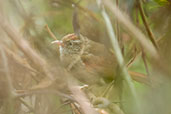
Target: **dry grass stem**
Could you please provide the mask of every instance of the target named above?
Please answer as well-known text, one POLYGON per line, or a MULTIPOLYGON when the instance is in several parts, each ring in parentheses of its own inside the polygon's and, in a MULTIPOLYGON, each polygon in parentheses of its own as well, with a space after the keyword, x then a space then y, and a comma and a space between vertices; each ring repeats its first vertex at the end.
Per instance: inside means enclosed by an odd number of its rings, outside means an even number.
POLYGON ((0 25, 1 27, 7 34, 11 39, 12 40, 13 40, 18 47, 18 48, 22 50, 23 52, 34 65, 31 66, 35 67, 35 65, 37 70, 38 68, 38 72, 39 71, 41 67, 42 72, 46 74, 46 76, 50 78, 52 81, 54 78, 50 72, 48 70, 46 61, 42 58, 44 57, 40 57, 40 55, 36 54, 38 53, 34 51, 30 46, 14 28, 5 20, 6 19, 1 16, 3 15, 0 15, 0 25))
POLYGON ((14 92, 13 94, 14 90, 12 83, 12 80, 10 74, 8 65, 8 61, 5 53, 3 48, 0 46, 0 50, 1 54, 4 67, 5 71, 6 77, 3 77, 7 80, 9 92, 10 95, 8 96, 13 97, 14 96, 14 92))
POLYGON ((144 34, 135 26, 134 26, 126 14, 125 14, 118 9, 117 6, 116 6, 109 0, 108 1, 104 1, 104 3, 111 11, 115 16, 117 18, 118 22, 120 22, 122 25, 123 26, 127 28, 124 28, 134 35, 137 40, 143 47, 144 48, 147 50, 148 50, 148 51, 151 56, 152 57, 156 59, 156 61, 159 57, 159 56, 156 49, 155 48, 151 43, 152 42, 149 42, 144 34))
MULTIPOLYGON (((106 24, 106 26, 109 36, 111 42, 114 50, 115 52, 116 57, 122 72, 125 80, 130 90, 131 95, 133 100, 134 100, 135 108, 133 108, 137 110, 136 111, 140 114, 142 114, 141 105, 138 98, 135 88, 130 75, 129 74, 125 65, 121 50, 119 46, 119 42, 118 42, 113 29, 110 19, 107 13, 106 12, 104 7, 100 0, 97 0, 97 2, 100 8, 101 8, 101 12, 106 24)), ((116 13, 118 14, 119 12, 117 11, 116 13)))

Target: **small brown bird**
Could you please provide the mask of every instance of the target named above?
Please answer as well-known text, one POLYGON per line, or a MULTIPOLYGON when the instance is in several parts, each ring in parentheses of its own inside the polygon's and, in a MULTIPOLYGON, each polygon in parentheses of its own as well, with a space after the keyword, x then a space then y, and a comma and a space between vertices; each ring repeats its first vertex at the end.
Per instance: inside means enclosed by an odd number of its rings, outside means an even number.
MULTIPOLYGON (((83 82, 88 84, 93 83, 98 83, 100 79, 112 81, 116 76, 118 72, 118 65, 117 60, 115 56, 104 44, 98 43, 89 39, 85 36, 81 35, 80 31, 80 27, 79 23, 78 14, 77 10, 78 10, 77 4, 74 4, 74 9, 72 22, 73 26, 74 33, 70 34, 67 35, 62 38, 62 40, 56 40, 51 43, 57 43, 59 47, 60 56, 60 60, 65 68, 69 71, 78 79, 83 82)), ((139 82, 145 83, 148 84, 148 82, 147 77, 139 73, 131 72, 132 71, 129 72, 133 79, 139 82)), ((119 79, 121 78, 116 78, 119 79)))
POLYGON ((69 34, 63 37, 62 40, 58 40, 51 42, 53 43, 57 43, 59 47, 60 56, 60 60, 64 66, 68 70, 74 73, 74 75, 83 82, 87 81, 93 83, 100 79, 99 77, 102 77, 106 79, 113 79, 116 73, 117 66, 117 62, 115 57, 113 53, 108 50, 104 45, 90 40, 86 37, 80 34, 79 36, 73 33, 74 34, 69 34))

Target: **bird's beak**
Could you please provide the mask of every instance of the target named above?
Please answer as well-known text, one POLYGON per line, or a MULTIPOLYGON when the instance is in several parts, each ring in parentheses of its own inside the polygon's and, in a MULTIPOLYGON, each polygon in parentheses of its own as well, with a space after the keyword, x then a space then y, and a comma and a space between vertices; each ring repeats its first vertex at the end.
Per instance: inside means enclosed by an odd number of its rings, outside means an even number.
POLYGON ((63 41, 59 40, 54 40, 56 41, 52 41, 51 44, 57 44, 59 46, 63 46, 63 41))

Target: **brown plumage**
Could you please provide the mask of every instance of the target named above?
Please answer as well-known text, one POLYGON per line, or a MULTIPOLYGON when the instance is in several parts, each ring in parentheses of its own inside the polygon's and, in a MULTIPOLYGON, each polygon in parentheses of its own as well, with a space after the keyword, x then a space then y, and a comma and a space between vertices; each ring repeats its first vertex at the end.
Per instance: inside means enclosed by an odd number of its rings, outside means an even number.
POLYGON ((56 43, 59 45, 60 53, 60 59, 65 68, 66 68, 72 72, 75 76, 83 82, 87 82, 88 80, 88 83, 92 81, 92 83, 97 82, 100 78, 98 77, 102 77, 106 79, 113 79, 115 75, 117 67, 117 63, 114 54, 109 51, 104 45, 90 40, 86 37, 81 35, 79 37, 73 33, 74 34, 70 34, 63 37, 62 40, 55 41, 52 43, 56 43))

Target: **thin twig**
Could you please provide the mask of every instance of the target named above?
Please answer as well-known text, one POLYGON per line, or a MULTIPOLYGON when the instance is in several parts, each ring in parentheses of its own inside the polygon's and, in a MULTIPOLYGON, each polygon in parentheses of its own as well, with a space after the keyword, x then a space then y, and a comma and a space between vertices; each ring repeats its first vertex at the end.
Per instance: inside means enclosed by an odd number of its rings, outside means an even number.
MULTIPOLYGON (((127 63, 127 65, 126 63, 127 68, 131 67, 131 66, 137 58, 141 55, 142 55, 142 51, 138 51, 140 52, 136 52, 138 53, 132 57, 127 63)), ((162 39, 162 37, 161 37, 156 40, 157 44, 158 42, 159 44, 162 39)), ((144 52, 144 49, 143 50, 144 52)))
POLYGON ((147 32, 150 39, 153 44, 156 48, 157 49, 158 49, 158 45, 155 39, 154 35, 149 26, 144 12, 142 5, 141 0, 137 0, 138 8, 139 8, 141 17, 147 32))
MULTIPOLYGON (((122 101, 123 86, 123 82, 122 77, 118 75, 116 78, 116 80, 114 82, 113 86, 111 86, 111 89, 110 87, 108 91, 112 90, 112 87, 114 87, 114 85, 119 86, 119 87, 118 91, 119 90, 118 94, 119 92, 119 100, 122 101), (119 82, 119 85, 118 84, 119 82)), ((121 50, 121 52, 124 58, 124 49, 123 40, 120 36, 120 28, 118 20, 116 20, 116 30, 115 28, 116 33, 116 37, 118 40, 119 45, 121 50)), ((119 9, 119 0, 116 0, 116 5, 119 9)), ((122 108, 122 103, 121 106, 122 108)))
POLYGON ((144 74, 138 72, 128 71, 132 78, 134 80, 141 83, 145 84, 149 86, 151 86, 148 76, 147 76, 144 74))
POLYGON ((130 59, 126 65, 127 68, 129 68, 135 61, 138 57, 138 55, 139 57, 141 53, 134 52, 137 53, 130 59))
POLYGON ((109 91, 110 89, 114 84, 115 80, 113 80, 105 89, 101 95, 100 97, 105 97, 109 91))
POLYGON ((57 40, 56 36, 55 36, 48 26, 49 25, 45 25, 45 28, 48 32, 51 37, 55 40, 57 40))
POLYGON ((147 64, 146 57, 144 50, 142 48, 142 58, 144 62, 144 63, 147 73, 148 77, 150 74, 149 69, 147 64))
POLYGON ((146 59, 146 55, 143 49, 142 50, 142 57, 144 64, 147 74, 149 80, 151 83, 150 73, 148 65, 146 59))
MULTIPOLYGON (((115 32, 116 30, 116 35, 118 39, 119 44, 123 55, 124 55, 124 49, 123 40, 120 36, 120 28, 118 20, 116 20, 116 28, 115 32)), ((119 0, 116 0, 116 4, 118 8, 119 6, 119 0)))

